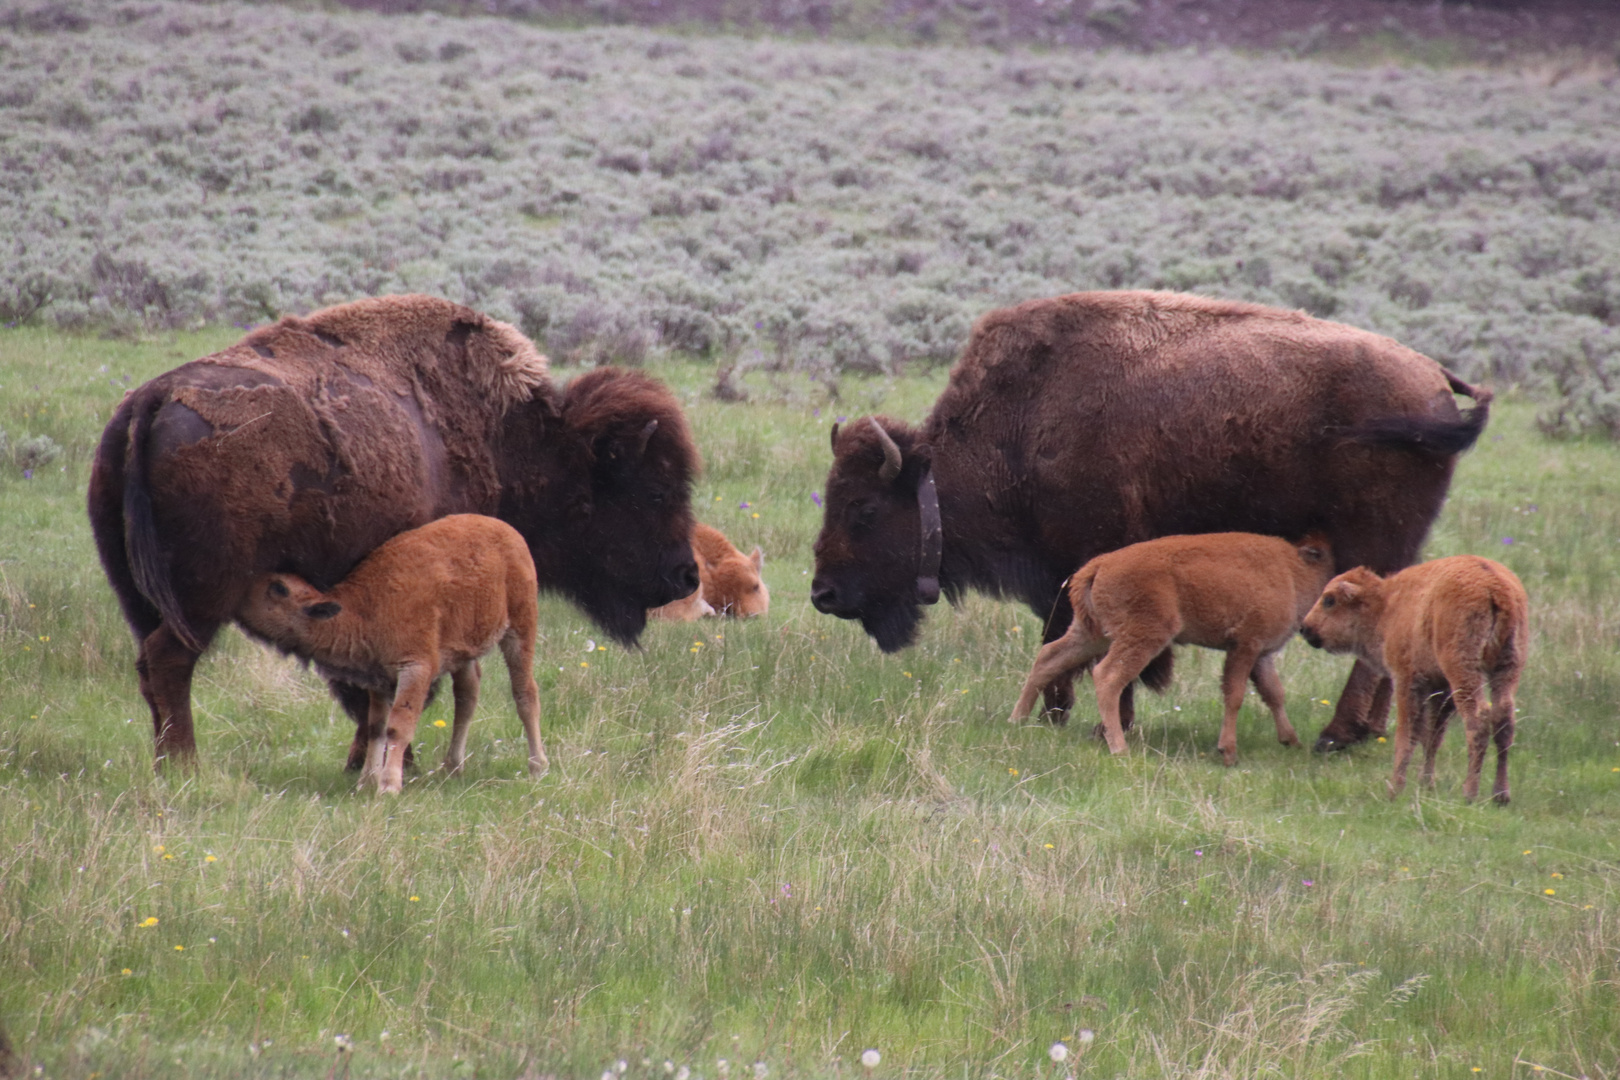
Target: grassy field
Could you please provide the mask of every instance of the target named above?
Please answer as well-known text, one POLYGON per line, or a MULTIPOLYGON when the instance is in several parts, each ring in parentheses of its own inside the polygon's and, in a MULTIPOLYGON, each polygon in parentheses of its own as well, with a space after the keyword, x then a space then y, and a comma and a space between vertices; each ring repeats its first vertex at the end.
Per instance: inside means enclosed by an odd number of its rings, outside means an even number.
MULTIPOLYGON (((118 343, 27 328, 0 332, 0 424, 13 436, 47 433, 65 452, 29 479, 0 461, 0 1022, 44 1077, 377 1076, 590 1077, 622 1061, 627 1078, 865 1075, 859 1053, 878 1048, 882 1076, 1469 1077, 1620 1076, 1620 747, 1613 708, 1619 693, 1620 454, 1611 444, 1548 441, 1534 430, 1532 405, 1510 394, 1462 468, 1428 550, 1484 553, 1512 565, 1532 593, 1536 642, 1524 684, 1510 808, 1461 802, 1462 738, 1447 741, 1437 791, 1386 799, 1387 743, 1327 758, 1277 746, 1257 700, 1243 710, 1237 768, 1217 764, 1217 658, 1187 649, 1170 693, 1145 699, 1129 757, 1115 761, 1088 734, 1095 712, 1086 690, 1069 729, 1004 724, 1040 630, 1029 612, 979 598, 931 613, 917 649, 882 657, 857 628, 812 612, 807 585, 831 420, 875 409, 919 419, 942 379, 843 379, 841 401, 796 376, 748 375, 749 402, 723 405, 706 394, 713 367, 669 362, 653 369, 684 393, 708 464, 694 502, 740 545, 763 544, 775 607, 764 620, 651 627, 641 652, 591 646, 598 634, 566 604, 545 605, 538 661, 551 775, 524 780, 521 734, 499 670, 491 671, 463 778, 421 774, 394 801, 356 795, 341 764, 351 731, 312 675, 231 633, 198 670, 200 772, 153 778, 150 725, 132 673, 132 645, 94 558, 82 506, 90 452, 121 389, 231 340, 229 329, 118 343)), ((1292 717, 1307 740, 1324 724, 1348 664, 1294 644, 1282 663, 1292 717)), ((425 720, 424 762, 444 752, 443 702, 425 720)))

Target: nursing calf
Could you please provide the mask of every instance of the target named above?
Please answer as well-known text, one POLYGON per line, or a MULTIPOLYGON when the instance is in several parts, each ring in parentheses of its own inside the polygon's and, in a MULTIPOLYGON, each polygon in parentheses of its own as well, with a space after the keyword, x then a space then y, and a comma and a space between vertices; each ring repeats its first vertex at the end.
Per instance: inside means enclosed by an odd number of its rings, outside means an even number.
POLYGON ((762 550, 756 545, 752 553, 745 556, 715 527, 696 522, 690 535, 701 586, 690 595, 650 611, 648 616, 667 621, 692 621, 707 615, 729 615, 739 617, 751 617, 766 614, 769 606, 769 593, 761 577, 764 558, 762 550))
POLYGON ((1437 752, 1452 712, 1462 713, 1468 744, 1468 768, 1464 785, 1465 798, 1476 799, 1488 740, 1495 739, 1498 766, 1492 795, 1497 803, 1509 802, 1508 753, 1514 739, 1514 696, 1523 668, 1528 641, 1528 597, 1516 576, 1502 564, 1475 556, 1453 556, 1421 564, 1384 578, 1361 566, 1332 580, 1304 620, 1303 635, 1312 645, 1337 653, 1351 653, 1394 682, 1397 719, 1391 797, 1402 792, 1415 737, 1422 737, 1425 750, 1422 783, 1432 787, 1437 752), (1491 699, 1487 713, 1483 694, 1488 685, 1491 699))
POLYGON ((455 704, 453 729, 444 767, 453 774, 463 765, 468 728, 477 704, 480 676, 478 659, 499 645, 509 668, 514 699, 528 742, 530 776, 540 776, 549 768, 539 729, 539 694, 531 670, 537 623, 536 572, 526 543, 514 528, 494 518, 467 514, 444 517, 391 538, 366 557, 347 578, 324 593, 293 574, 267 574, 255 581, 237 617, 244 625, 282 650, 313 662, 321 676, 363 687, 369 692, 368 745, 361 785, 373 779, 381 792, 400 792, 404 756, 434 681, 446 673, 451 674, 455 704))
POLYGON ((1126 752, 1121 702, 1138 676, 1157 689, 1169 680, 1168 650, 1175 644, 1194 644, 1227 652, 1222 681, 1225 710, 1218 746, 1228 766, 1237 761, 1236 717, 1250 679, 1274 717, 1279 741, 1292 747, 1299 740, 1284 711, 1284 693, 1273 658, 1293 634, 1332 573, 1332 558, 1325 542, 1315 535, 1299 546, 1277 538, 1247 533, 1217 533, 1168 537, 1131 545, 1088 561, 1067 583, 1074 616, 1066 634, 1041 648, 1011 718, 1015 722, 1028 716, 1040 691, 1094 664, 1093 681, 1102 718, 1101 731, 1113 754, 1126 752))

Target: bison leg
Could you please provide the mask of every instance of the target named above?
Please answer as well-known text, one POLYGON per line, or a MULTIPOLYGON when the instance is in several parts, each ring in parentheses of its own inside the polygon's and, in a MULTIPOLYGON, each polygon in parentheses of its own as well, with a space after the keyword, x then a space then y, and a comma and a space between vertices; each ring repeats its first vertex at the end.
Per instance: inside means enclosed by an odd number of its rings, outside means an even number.
MULTIPOLYGON (((154 725, 155 766, 159 768, 170 759, 187 768, 195 766, 196 751, 191 703, 191 686, 194 669, 201 654, 184 645, 165 623, 160 625, 141 642, 136 663, 141 693, 149 705, 154 725)), ((214 634, 214 627, 199 635, 205 647, 214 634)))
POLYGON ((528 641, 516 633, 509 633, 501 642, 502 651, 508 666, 515 705, 527 739, 529 754, 529 773, 532 778, 539 778, 549 770, 549 763, 540 733, 540 709, 538 688, 532 674, 533 644, 532 635, 528 641))
POLYGON ((444 770, 452 776, 461 772, 465 759, 465 747, 471 721, 476 709, 481 678, 481 667, 476 659, 452 671, 452 683, 454 703, 454 714, 451 739, 444 763, 444 770))
POLYGON ((1318 752, 1330 752, 1343 749, 1384 733, 1393 689, 1391 679, 1380 676, 1364 662, 1357 659, 1342 691, 1332 719, 1320 734, 1313 748, 1318 752))
POLYGON ((1080 633, 1065 633, 1062 637, 1042 646, 1008 722, 1016 723, 1028 717, 1033 708, 1037 693, 1045 692, 1048 705, 1048 717, 1058 724, 1065 722, 1068 705, 1073 702, 1073 679, 1075 674, 1107 650, 1107 641, 1088 641, 1080 633), (1053 716, 1050 705, 1055 692, 1067 700, 1060 713, 1053 716))
POLYGON ((1275 667, 1275 653, 1269 653, 1258 657, 1250 677, 1260 697, 1273 715, 1278 739, 1281 744, 1288 746, 1299 746, 1299 738, 1285 711, 1285 691, 1275 667))

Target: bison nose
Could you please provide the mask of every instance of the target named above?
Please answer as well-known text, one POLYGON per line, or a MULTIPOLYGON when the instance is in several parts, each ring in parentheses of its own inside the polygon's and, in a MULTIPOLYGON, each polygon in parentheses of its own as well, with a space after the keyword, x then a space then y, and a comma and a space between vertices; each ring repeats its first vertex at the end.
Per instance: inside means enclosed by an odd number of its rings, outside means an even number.
POLYGON ((681 597, 688 596, 699 588, 701 583, 696 562, 689 560, 675 568, 670 581, 677 589, 677 595, 681 597))
POLYGON ((1301 636, 1314 648, 1322 648, 1322 640, 1319 634, 1308 627, 1302 627, 1300 631, 1301 636))
POLYGON ((814 607, 820 612, 826 614, 836 614, 839 606, 838 599, 838 592, 835 586, 825 581, 817 580, 812 582, 811 600, 814 607))

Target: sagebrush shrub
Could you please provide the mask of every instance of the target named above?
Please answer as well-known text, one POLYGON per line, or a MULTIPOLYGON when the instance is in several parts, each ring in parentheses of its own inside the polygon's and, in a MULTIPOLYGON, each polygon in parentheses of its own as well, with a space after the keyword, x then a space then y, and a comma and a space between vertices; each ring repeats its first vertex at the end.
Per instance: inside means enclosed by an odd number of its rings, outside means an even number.
MULTIPOLYGON (((41 318, 72 326, 260 321, 355 296, 410 289, 439 293, 517 321, 561 361, 594 363, 666 350, 826 373, 948 364, 978 316, 994 306, 1085 288, 1173 288, 1292 306, 1392 335, 1468 376, 1522 382, 1567 403, 1555 428, 1605 427, 1585 343, 1620 321, 1620 102, 1605 84, 1577 76, 1547 87, 1512 73, 1345 68, 1282 58, 1199 55, 1034 54, 674 37, 628 28, 557 32, 496 19, 316 13, 234 2, 207 7, 157 0, 141 7, 37 6, 0 60, 0 321, 41 318)), ((1075 18, 1133 18, 1130 3, 1073 5, 1075 18)))

